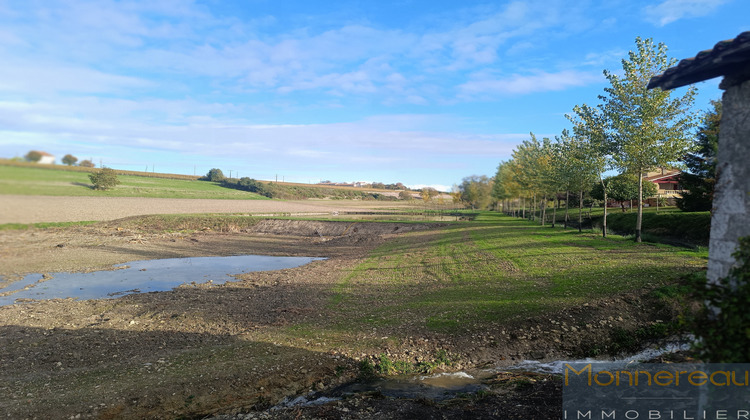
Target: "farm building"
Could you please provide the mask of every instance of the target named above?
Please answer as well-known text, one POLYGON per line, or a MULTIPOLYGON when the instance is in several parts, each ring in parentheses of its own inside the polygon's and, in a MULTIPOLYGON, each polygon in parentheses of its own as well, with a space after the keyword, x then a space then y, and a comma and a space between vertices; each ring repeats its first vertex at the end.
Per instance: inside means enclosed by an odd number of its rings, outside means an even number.
MULTIPOLYGON (((683 191, 682 187, 679 182, 679 176, 681 171, 677 170, 660 169, 660 170, 647 173, 646 177, 643 179, 646 181, 651 182, 657 185, 657 196, 660 198, 666 198, 668 205, 676 205, 676 198, 682 198, 681 194, 683 191)), ((651 206, 656 206, 656 197, 644 200, 645 203, 651 206)))

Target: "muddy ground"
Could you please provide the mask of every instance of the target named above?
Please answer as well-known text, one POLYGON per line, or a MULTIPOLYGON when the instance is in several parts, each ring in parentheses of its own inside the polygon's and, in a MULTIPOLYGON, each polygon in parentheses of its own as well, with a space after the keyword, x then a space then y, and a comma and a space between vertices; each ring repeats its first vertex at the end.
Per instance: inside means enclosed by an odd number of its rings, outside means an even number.
POLYGON ((631 327, 671 315, 657 310, 639 294, 614 297, 571 310, 465 335, 448 335, 419 331, 402 331, 403 342, 365 350, 342 343, 326 343, 316 337, 289 338, 289 328, 310 324, 323 325, 337 314, 328 306, 334 285, 381 243, 409 231, 440 228, 439 224, 415 224, 270 221, 229 232, 206 230, 166 233, 140 230, 130 221, 113 221, 85 227, 0 232, 0 272, 9 282, 26 273, 99 270, 127 261, 158 258, 252 254, 327 257, 302 267, 272 272, 247 273, 224 285, 185 285, 173 291, 130 295, 115 299, 78 301, 73 299, 18 303, 0 308, 0 409, 8 418, 245 418, 494 418, 554 418, 560 415, 561 394, 557 377, 494 378, 481 398, 470 397, 437 404, 429 401, 391 399, 375 394, 361 395, 319 407, 267 410, 287 396, 329 390, 356 378, 360 361, 386 353, 397 359, 430 361, 440 349, 447 351, 453 362, 439 367, 448 370, 507 365, 523 359, 548 360, 578 355, 584 347, 602 340, 614 326, 631 327), (571 326, 586 324, 585 330, 571 326))

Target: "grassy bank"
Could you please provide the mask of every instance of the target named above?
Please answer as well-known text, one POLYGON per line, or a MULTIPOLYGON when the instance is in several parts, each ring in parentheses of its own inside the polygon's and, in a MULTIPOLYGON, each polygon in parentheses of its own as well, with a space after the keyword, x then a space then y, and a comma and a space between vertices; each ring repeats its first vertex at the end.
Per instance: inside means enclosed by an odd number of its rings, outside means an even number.
MULTIPOLYGON (((644 213, 642 223, 642 233, 656 237, 656 239, 671 240, 688 244, 707 245, 709 240, 711 216, 709 212, 676 212, 650 212, 644 213)), ((634 235, 637 215, 635 212, 627 213, 620 212, 608 215, 608 230, 623 235, 634 235)), ((595 220, 595 224, 601 226, 601 217, 595 220)))
POLYGON ((92 184, 88 177, 89 171, 79 171, 44 168, 39 165, 35 166, 18 166, 0 165, 0 194, 29 195, 64 196, 130 197, 220 199, 267 199, 255 193, 224 188, 213 183, 187 179, 179 179, 152 177, 137 175, 118 175, 121 184, 113 189, 105 191, 92 190, 92 184))
MULTIPOLYGON (((710 212, 684 212, 675 207, 664 207, 657 209, 653 207, 643 208, 642 232, 645 240, 656 242, 663 242, 695 246, 708 246, 710 231, 710 212)), ((610 233, 626 236, 634 235, 637 215, 636 209, 629 209, 624 212, 619 208, 608 208, 607 226, 610 233)), ((583 225, 584 229, 601 229, 603 217, 603 208, 584 208, 582 213, 583 225)), ((578 208, 571 208, 568 215, 569 225, 577 228, 578 220, 578 208)), ((556 210, 555 218, 556 224, 563 225, 565 218, 565 208, 556 210)), ((547 209, 546 220, 547 225, 551 224, 553 213, 552 209, 547 209)), ((541 212, 536 211, 536 217, 538 223, 541 219, 541 212)), ((531 217, 531 212, 527 212, 527 217, 531 217)))

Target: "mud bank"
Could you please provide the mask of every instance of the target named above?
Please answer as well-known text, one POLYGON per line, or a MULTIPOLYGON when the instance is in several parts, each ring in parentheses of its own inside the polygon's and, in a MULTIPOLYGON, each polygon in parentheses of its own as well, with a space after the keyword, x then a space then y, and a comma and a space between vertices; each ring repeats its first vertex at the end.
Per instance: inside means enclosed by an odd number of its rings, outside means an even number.
POLYGON ((265 219, 260 221, 248 230, 253 233, 298 236, 329 239, 346 236, 373 239, 381 238, 387 235, 392 235, 438 228, 445 224, 431 223, 405 223, 383 222, 348 222, 326 221, 284 220, 265 219))

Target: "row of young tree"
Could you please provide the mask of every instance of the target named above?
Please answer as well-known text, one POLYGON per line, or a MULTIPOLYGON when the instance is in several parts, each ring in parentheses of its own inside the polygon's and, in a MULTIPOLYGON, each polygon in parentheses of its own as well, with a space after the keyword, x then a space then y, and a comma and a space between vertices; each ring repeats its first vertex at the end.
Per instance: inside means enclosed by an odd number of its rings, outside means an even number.
MULTIPOLYGON (((513 151, 511 159, 500 164, 491 186, 491 197, 503 203, 504 211, 526 210, 527 205, 533 214, 540 208, 543 224, 548 201, 563 194, 568 198, 575 194, 580 207, 583 202, 583 195, 591 190, 594 184, 599 184, 604 203, 611 198, 619 181, 633 180, 637 185, 637 198, 636 241, 641 242, 641 228, 644 197, 649 197, 648 182, 644 183, 644 176, 648 171, 673 165, 687 156, 695 156, 697 161, 704 162, 693 154, 696 144, 693 132, 699 121, 697 115, 690 111, 697 91, 693 86, 680 95, 658 89, 647 90, 648 80, 675 64, 677 60, 668 58, 666 46, 662 43, 654 44, 652 40, 636 38, 636 51, 630 51, 628 58, 622 60, 622 72, 603 71, 609 85, 599 97, 599 103, 593 106, 585 104, 575 106, 572 113, 567 115, 573 130, 565 130, 553 139, 539 139, 533 134, 513 151), (615 170, 620 177, 605 177, 605 173, 615 170)), ((605 204, 602 233, 606 237, 607 208, 605 204)))

